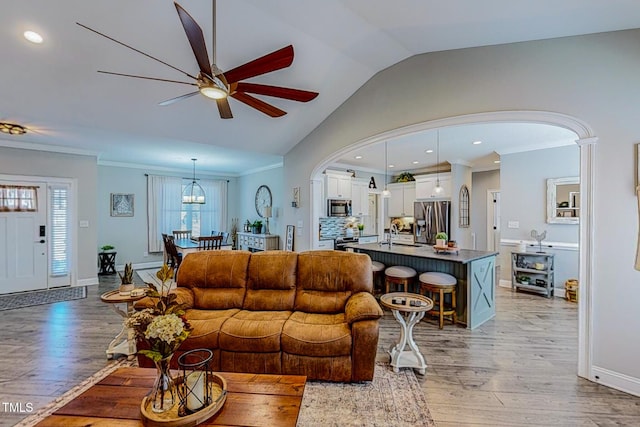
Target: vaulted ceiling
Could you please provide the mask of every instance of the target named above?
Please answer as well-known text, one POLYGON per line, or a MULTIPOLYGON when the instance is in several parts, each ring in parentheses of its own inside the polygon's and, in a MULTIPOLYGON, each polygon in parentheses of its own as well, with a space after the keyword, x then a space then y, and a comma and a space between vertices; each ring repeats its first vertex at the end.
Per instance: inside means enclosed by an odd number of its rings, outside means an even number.
MULTIPOLYGON (((283 117, 274 119, 232 99, 233 120, 220 119, 214 102, 200 95, 163 107, 158 102, 189 92, 182 85, 99 74, 99 70, 180 80, 181 73, 77 26, 82 23, 188 72, 197 73, 198 67, 171 0, 55 0, 25 0, 6 2, 0 15, 0 38, 3 58, 0 70, 0 121, 23 124, 30 130, 25 136, 0 136, 0 146, 17 147, 95 154, 103 164, 142 164, 162 168, 190 168, 192 156, 198 158, 198 170, 234 175, 280 163, 284 154, 306 136, 374 74, 402 60, 421 53, 634 28, 640 27, 640 3, 636 0, 538 0, 534 2, 515 2, 511 0, 459 0, 446 2, 434 0, 399 0, 395 2, 376 0, 219 0, 217 6, 217 63, 224 71, 292 43, 296 54, 291 67, 249 79, 253 82, 317 91, 321 94, 309 104, 257 96, 289 113, 283 117), (36 46, 22 37, 25 30, 39 31, 45 42, 36 46)), ((201 26, 211 56, 212 22, 211 1, 204 0, 184 0, 179 2, 201 26)))

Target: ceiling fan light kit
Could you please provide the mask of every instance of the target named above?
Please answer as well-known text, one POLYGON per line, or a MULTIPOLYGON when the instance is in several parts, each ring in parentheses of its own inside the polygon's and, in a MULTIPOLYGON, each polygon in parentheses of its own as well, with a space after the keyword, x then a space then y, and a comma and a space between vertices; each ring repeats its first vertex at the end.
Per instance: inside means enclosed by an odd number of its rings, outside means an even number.
POLYGON ((221 118, 226 119, 233 118, 228 99, 230 97, 255 109, 271 117, 283 117, 287 112, 249 94, 261 95, 301 102, 308 102, 317 97, 318 93, 304 90, 245 82, 240 81, 289 67, 293 63, 294 54, 292 44, 225 72, 221 71, 216 64, 216 1, 212 0, 213 23, 212 64, 209 59, 202 29, 192 17, 178 3, 174 3, 175 7, 199 68, 197 77, 191 74, 137 49, 82 24, 76 23, 84 28, 184 74, 195 82, 188 82, 105 71, 99 71, 101 73, 134 78, 167 82, 195 86, 199 90, 160 102, 159 105, 165 106, 184 99, 189 98, 199 93, 208 98, 215 100, 221 118))
POLYGON ((22 135, 26 133, 27 132, 26 128, 20 125, 2 122, 0 122, 0 132, 13 135, 22 135))

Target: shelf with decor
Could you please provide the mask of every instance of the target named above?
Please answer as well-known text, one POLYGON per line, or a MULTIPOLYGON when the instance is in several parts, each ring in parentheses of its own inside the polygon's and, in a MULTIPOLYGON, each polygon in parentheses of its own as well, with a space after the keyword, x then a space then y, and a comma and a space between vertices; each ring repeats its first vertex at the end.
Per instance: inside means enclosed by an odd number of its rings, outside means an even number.
POLYGON ((554 286, 554 254, 535 252, 512 252, 512 288, 518 289, 522 289, 542 294, 549 298, 553 296, 554 286))

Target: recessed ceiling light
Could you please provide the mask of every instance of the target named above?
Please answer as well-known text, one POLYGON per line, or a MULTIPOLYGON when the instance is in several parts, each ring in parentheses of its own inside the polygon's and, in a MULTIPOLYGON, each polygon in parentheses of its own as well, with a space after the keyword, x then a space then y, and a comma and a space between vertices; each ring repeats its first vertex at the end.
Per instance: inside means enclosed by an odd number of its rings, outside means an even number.
POLYGON ((479 141, 475 141, 471 144, 475 145, 478 145, 482 143, 482 141, 481 141, 477 140, 479 141))
POLYGON ((357 155, 356 154, 355 159, 362 159, 362 156, 361 155, 357 155))
POLYGON ((413 161, 412 164, 417 164, 420 162, 418 161, 413 161))
POLYGON ((388 166, 389 168, 393 168, 396 166, 393 164, 389 164, 388 166))
POLYGON ((23 33, 24 37, 29 41, 36 44, 39 44, 43 42, 43 37, 39 34, 33 31, 28 30, 23 33))
POLYGON ((500 163, 500 160, 494 160, 495 165, 496 164, 500 163))
POLYGON ((427 149, 425 152, 429 154, 434 152, 433 151, 432 149, 427 149))

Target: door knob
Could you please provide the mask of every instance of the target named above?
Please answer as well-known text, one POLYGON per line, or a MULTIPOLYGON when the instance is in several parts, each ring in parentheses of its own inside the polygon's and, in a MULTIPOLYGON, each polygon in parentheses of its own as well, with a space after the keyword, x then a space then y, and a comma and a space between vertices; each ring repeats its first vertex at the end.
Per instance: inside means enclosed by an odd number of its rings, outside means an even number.
POLYGON ((45 240, 43 239, 40 240, 35 243, 39 243, 44 244, 45 242, 45 240))

